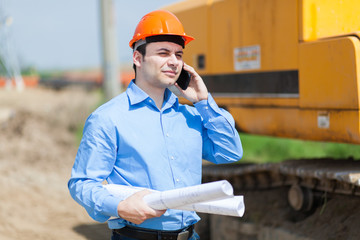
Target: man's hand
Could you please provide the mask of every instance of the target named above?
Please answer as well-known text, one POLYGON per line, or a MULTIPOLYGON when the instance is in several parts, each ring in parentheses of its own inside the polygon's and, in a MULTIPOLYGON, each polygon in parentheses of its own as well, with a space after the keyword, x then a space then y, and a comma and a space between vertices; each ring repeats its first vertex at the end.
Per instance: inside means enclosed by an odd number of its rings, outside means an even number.
POLYGON ((126 199, 120 202, 117 208, 119 216, 124 219, 131 222, 136 224, 140 224, 146 220, 147 219, 155 217, 158 217, 162 215, 167 211, 165 210, 155 210, 151 208, 143 201, 143 197, 148 194, 151 193, 149 190, 143 190, 132 195, 126 199))
POLYGON ((207 100, 208 96, 208 91, 202 79, 194 69, 190 66, 185 63, 184 64, 184 70, 188 71, 191 77, 190 82, 188 87, 185 91, 179 87, 177 83, 175 83, 175 85, 182 95, 185 98, 193 103, 196 103, 202 100, 207 100))

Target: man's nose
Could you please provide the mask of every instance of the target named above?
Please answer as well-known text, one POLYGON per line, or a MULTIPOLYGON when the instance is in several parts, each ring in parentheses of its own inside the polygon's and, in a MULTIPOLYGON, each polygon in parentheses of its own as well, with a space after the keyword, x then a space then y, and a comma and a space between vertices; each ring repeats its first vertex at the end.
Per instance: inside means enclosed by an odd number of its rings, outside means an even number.
POLYGON ((179 63, 180 62, 177 58, 175 54, 171 54, 169 57, 168 62, 169 65, 173 66, 177 66, 179 63))

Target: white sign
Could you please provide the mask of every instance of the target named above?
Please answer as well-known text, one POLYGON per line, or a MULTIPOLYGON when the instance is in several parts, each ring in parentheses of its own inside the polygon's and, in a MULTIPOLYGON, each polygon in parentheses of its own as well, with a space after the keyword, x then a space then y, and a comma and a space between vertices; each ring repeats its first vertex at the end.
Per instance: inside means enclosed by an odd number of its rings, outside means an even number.
POLYGON ((234 48, 234 69, 237 71, 249 70, 260 69, 261 67, 261 50, 259 45, 253 45, 255 46, 250 46, 234 48))
POLYGON ((318 128, 322 128, 327 129, 330 127, 330 118, 329 113, 318 113, 318 128))

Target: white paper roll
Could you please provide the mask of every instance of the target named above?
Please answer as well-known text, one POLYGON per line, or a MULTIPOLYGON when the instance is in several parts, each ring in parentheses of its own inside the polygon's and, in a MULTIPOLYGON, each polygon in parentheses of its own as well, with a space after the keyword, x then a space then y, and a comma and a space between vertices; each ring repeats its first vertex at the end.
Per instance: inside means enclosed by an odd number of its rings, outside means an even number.
MULTIPOLYGON (((188 211, 193 211, 206 213, 242 217, 244 213, 245 209, 243 198, 243 196, 233 196, 233 189, 230 183, 225 180, 182 188, 165 191, 162 192, 149 189, 152 193, 145 196, 144 201, 151 207, 155 209, 176 209, 188 211)), ((112 184, 108 184, 103 186, 113 195, 119 197, 122 201, 136 192, 146 189, 137 187, 127 186, 112 184)))

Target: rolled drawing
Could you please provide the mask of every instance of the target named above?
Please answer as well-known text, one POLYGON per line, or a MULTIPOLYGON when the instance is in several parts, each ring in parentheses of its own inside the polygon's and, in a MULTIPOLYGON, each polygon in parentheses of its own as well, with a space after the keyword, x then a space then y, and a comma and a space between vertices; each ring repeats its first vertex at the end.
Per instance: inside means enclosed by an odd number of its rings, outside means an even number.
MULTIPOLYGON (((120 198, 122 200, 123 200, 129 197, 135 193, 140 191, 143 190, 147 189, 148 188, 145 188, 129 186, 114 184, 107 184, 102 186, 104 187, 113 195, 120 198)), ((159 192, 154 190, 148 189, 148 190, 155 192, 159 192)))
POLYGON ((144 201, 151 207, 158 210, 169 209, 175 209, 180 206, 218 199, 221 199, 233 196, 233 189, 230 183, 225 180, 208 183, 187 187, 174 189, 165 191, 157 192, 149 194, 144 197, 144 201))
MULTIPOLYGON (((154 193, 145 196, 144 199, 148 204, 151 207, 155 209, 168 209, 168 208, 206 213, 241 217, 244 213, 245 209, 243 198, 243 196, 233 196, 233 190, 231 184, 226 181, 216 181, 218 182, 207 183, 190 187, 175 189, 162 192, 148 189, 154 193), (145 199, 147 196, 151 196, 146 201, 145 199)), ((104 186, 109 192, 115 196, 119 197, 123 200, 137 192, 146 189, 144 188, 136 187, 112 184, 104 185, 104 186)))
POLYGON ((175 209, 193 211, 204 213, 213 214, 232 216, 238 217, 242 217, 245 211, 245 207, 243 199, 243 196, 235 196, 233 197, 211 201, 196 203, 196 204, 180 206, 180 207, 175 209))

